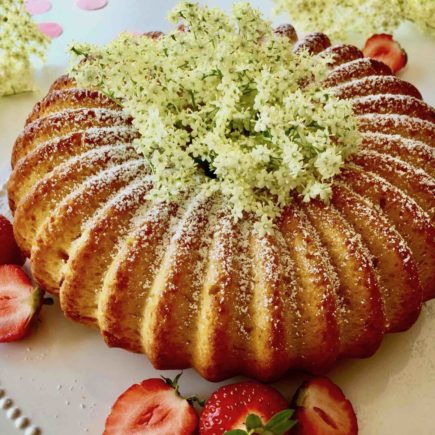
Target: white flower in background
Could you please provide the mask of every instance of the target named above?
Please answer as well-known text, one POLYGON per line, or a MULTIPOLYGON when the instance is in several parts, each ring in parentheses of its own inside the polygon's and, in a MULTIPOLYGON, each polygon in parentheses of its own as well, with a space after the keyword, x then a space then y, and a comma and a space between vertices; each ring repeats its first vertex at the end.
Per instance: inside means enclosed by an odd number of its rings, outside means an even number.
POLYGON ((50 41, 48 37, 41 33, 25 8, 24 4, 24 0, 0 0, 0 96, 4 96, 33 90, 33 75, 31 62, 33 57, 37 57, 43 60, 50 41))
POLYGON ((325 33, 332 38, 342 42, 348 39, 351 34, 356 33, 367 37, 375 33, 385 32, 391 33, 404 21, 412 21, 425 33, 435 36, 435 0, 429 0, 314 0, 274 0, 277 6, 276 11, 288 13, 292 22, 306 32, 320 31, 325 33))

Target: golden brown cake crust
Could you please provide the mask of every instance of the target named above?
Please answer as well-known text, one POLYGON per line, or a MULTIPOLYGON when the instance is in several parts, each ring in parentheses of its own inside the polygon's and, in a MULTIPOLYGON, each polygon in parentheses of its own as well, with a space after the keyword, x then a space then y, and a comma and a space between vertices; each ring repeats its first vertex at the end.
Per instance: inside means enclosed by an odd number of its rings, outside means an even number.
MULTIPOLYGON (((264 380, 277 379, 293 368, 322 373, 343 357, 368 357, 377 350, 385 333, 406 330, 417 319, 423 301, 435 297, 435 110, 423 101, 416 87, 393 76, 387 65, 363 57, 361 51, 350 45, 331 46, 326 34, 310 34, 295 45, 295 51, 304 49, 318 56, 332 55, 329 75, 324 84, 332 88, 339 98, 352 100, 364 141, 361 150, 350 159, 333 186, 333 197, 329 206, 315 200, 306 205, 297 199, 284 210, 274 234, 261 237, 254 233, 249 219, 234 224, 219 198, 187 197, 177 204, 150 202, 145 197, 150 187, 146 165, 131 143, 137 135, 131 120, 114 101, 97 92, 77 89, 73 79, 63 75, 52 86, 48 95, 36 105, 14 147, 12 162, 14 169, 8 184, 10 206, 15 214, 14 229, 18 243, 31 260, 34 276, 44 288, 60 296, 62 309, 69 318, 99 328, 107 344, 146 354, 158 369, 193 367, 208 380, 218 381, 240 373, 264 380)), ((276 30, 296 41, 294 29, 289 25, 276 30)))

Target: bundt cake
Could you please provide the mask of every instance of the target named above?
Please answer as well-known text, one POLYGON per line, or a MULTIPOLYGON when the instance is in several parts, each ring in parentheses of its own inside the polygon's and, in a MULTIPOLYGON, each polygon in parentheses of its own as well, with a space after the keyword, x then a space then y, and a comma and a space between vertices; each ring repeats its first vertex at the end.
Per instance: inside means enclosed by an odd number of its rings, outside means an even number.
MULTIPOLYGON (((73 79, 64 75, 53 84, 47 96, 35 106, 15 144, 12 157, 13 172, 8 185, 10 207, 15 216, 14 229, 19 246, 31 260, 33 275, 42 288, 59 297, 62 308, 68 318, 99 328, 108 345, 145 353, 157 369, 179 369, 194 367, 205 378, 216 381, 241 373, 263 380, 277 379, 292 368, 316 372, 328 370, 339 357, 366 358, 377 350, 385 333, 404 331, 416 321, 423 302, 435 297, 435 110, 423 101, 418 89, 394 76, 385 64, 365 57, 352 45, 332 45, 326 35, 315 32, 296 43, 294 50, 308 50, 315 56, 332 55, 329 75, 324 86, 332 87, 341 99, 351 99, 363 138, 363 147, 353 155, 335 180, 330 205, 317 200, 306 203, 297 198, 283 210, 274 233, 261 236, 254 232, 249 218, 235 223, 218 197, 187 196, 179 203, 149 201, 146 194, 151 188, 148 167, 131 143, 138 135, 131 120, 115 102, 97 91, 77 89, 73 79)), ((291 34, 290 27, 278 31, 291 34)))

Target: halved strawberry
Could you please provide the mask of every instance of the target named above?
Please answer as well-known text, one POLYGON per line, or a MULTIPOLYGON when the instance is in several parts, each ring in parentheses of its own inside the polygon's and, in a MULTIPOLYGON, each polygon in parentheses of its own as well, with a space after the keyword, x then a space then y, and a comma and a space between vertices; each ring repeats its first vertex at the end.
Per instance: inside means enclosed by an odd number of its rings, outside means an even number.
POLYGON ((285 434, 294 423, 290 419, 293 413, 288 409, 288 404, 284 397, 275 389, 257 382, 248 381, 224 386, 218 389, 209 399, 206 403, 200 419, 200 435, 222 435, 228 432, 236 434, 253 433, 254 428, 260 428, 254 433, 285 434), (266 426, 275 415, 277 417, 272 422, 270 430, 266 426))
POLYGON ((32 321, 36 318, 42 303, 42 293, 38 288, 34 288, 30 280, 21 268, 15 265, 0 265, 0 342, 8 342, 20 340, 28 334, 32 321))
POLYGON ((145 380, 139 384, 134 384, 119 397, 113 406, 111 412, 106 421, 104 435, 131 435, 135 434, 145 435, 149 434, 170 435, 191 435, 197 432, 198 418, 192 405, 179 395, 177 383, 179 376, 174 383, 159 378, 145 380))
POLYGON ((18 247, 14 238, 13 229, 12 225, 7 218, 0 214, 0 265, 7 264, 16 264, 20 266, 24 264, 25 259, 18 247))
POLYGON ((296 393, 294 398, 296 407, 295 417, 299 423, 295 429, 295 435, 356 435, 358 431, 357 419, 351 403, 346 398, 340 388, 327 378, 317 378, 306 382, 300 387, 296 393))
POLYGON ((393 73, 396 73, 402 69, 407 63, 407 54, 397 41, 396 42, 390 34, 375 34, 366 41, 363 51, 364 56, 380 61, 390 67, 393 73))

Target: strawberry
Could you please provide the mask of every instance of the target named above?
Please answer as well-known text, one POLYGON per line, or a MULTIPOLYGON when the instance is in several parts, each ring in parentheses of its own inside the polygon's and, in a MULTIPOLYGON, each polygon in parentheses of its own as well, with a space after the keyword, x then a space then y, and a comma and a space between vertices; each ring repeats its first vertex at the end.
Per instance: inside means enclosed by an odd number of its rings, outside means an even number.
POLYGON ((28 334, 32 321, 36 318, 42 303, 42 293, 38 288, 34 288, 30 280, 21 268, 15 265, 0 265, 0 342, 8 342, 20 340, 28 334))
POLYGON ((396 73, 402 69, 407 63, 407 55, 398 42, 394 40, 392 36, 387 34, 376 34, 369 38, 366 42, 363 52, 364 56, 375 59, 382 62, 391 68, 392 72, 396 73))
POLYGON ((180 396, 178 386, 179 374, 174 381, 166 379, 149 379, 133 385, 120 396, 112 407, 111 411, 106 421, 104 435, 124 435, 137 434, 144 435, 148 434, 171 435, 189 435, 197 433, 198 417, 191 403, 191 399, 185 399, 180 396))
POLYGON ((25 260, 24 256, 21 253, 17 245, 14 237, 12 225, 7 218, 0 214, 0 265, 7 264, 12 264, 23 265, 25 260))
POLYGON ((351 403, 346 398, 340 388, 327 378, 317 378, 306 382, 299 388, 295 395, 294 399, 296 407, 295 417, 297 418, 298 424, 295 429, 295 435, 354 435, 358 433, 358 428, 357 419, 351 403))
POLYGON ((248 381, 224 386, 218 389, 207 401, 200 419, 200 435, 219 435, 226 434, 231 435, 256 434, 283 435, 296 423, 290 420, 293 412, 287 409, 288 404, 284 397, 273 388, 256 382, 248 381))

